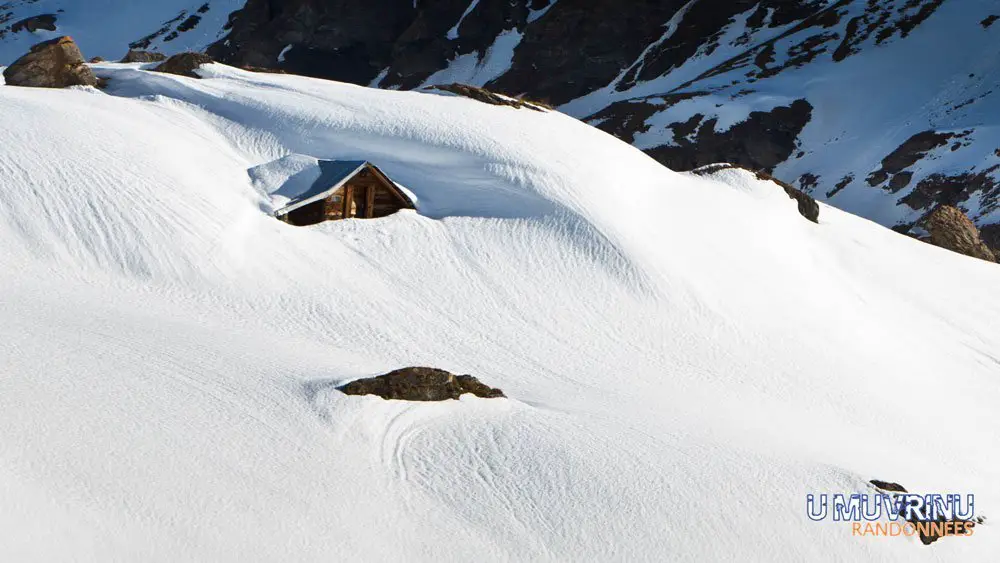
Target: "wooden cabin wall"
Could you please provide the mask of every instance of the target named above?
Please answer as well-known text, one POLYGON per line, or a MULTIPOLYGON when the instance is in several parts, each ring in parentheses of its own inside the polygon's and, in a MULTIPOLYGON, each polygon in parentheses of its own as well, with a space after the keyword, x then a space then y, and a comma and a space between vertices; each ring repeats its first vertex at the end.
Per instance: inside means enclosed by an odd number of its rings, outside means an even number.
POLYGON ((345 189, 341 188, 323 200, 324 206, 324 214, 325 220, 338 220, 344 218, 344 203, 345 189))
POLYGON ((284 221, 297 226, 307 226, 330 220, 338 220, 346 218, 376 218, 388 216, 402 209, 412 209, 413 205, 409 200, 401 197, 387 181, 369 169, 365 169, 349 181, 342 187, 327 197, 294 210, 281 217, 284 221))
POLYGON ((287 223, 298 226, 305 226, 319 223, 325 220, 325 201, 321 200, 290 211, 283 217, 287 223))
POLYGON ((374 199, 372 207, 372 217, 376 218, 390 215, 402 209, 410 207, 399 200, 398 196, 389 189, 381 185, 374 190, 374 199))

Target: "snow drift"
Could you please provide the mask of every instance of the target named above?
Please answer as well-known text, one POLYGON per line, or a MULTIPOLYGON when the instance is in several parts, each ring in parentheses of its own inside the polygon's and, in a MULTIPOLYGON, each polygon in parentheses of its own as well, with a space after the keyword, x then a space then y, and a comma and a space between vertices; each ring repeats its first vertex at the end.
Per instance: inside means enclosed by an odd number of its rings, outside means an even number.
POLYGON ((95 65, 110 88, 49 91, 0 87, 0 440, 0 554, 11 560, 506 560, 987 560, 1000 546, 994 526, 979 526, 970 538, 946 538, 927 548, 912 538, 851 538, 849 524, 807 520, 806 493, 867 491, 872 477, 896 481, 915 491, 975 492, 977 510, 988 515, 1000 499, 1000 454, 996 446, 1000 396, 1000 268, 914 241, 825 205, 818 225, 803 219, 780 187, 733 169, 702 177, 671 172, 630 146, 562 114, 491 106, 456 97, 378 90, 291 76, 254 74, 219 65, 202 67, 203 80, 151 73, 132 65, 95 65), (270 187, 309 170, 310 159, 369 159, 416 194, 421 211, 300 228, 270 218, 270 187), (511 399, 416 404, 342 395, 331 386, 405 365, 428 365, 477 376, 503 389, 511 399))

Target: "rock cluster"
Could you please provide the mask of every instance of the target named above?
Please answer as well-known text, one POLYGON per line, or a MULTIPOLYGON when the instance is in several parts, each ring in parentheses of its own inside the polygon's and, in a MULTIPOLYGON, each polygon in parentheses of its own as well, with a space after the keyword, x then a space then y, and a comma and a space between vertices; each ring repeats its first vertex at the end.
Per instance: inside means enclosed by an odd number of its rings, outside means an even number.
POLYGON ((160 62, 167 59, 166 55, 161 53, 132 49, 130 49, 126 55, 121 59, 120 63, 141 63, 160 62))
POLYGON ((87 86, 98 86, 98 79, 86 64, 80 50, 71 37, 65 36, 37 44, 31 48, 29 52, 4 70, 3 75, 7 85, 31 87, 61 88, 78 85, 87 86))
POLYGON ((413 401, 441 401, 455 399, 466 393, 485 398, 501 398, 506 397, 501 390, 487 386, 470 375, 456 375, 440 369, 421 367, 406 367, 380 376, 353 381, 337 389, 349 395, 376 395, 386 399, 413 401))
POLYGON ((201 78, 194 71, 198 69, 201 65, 215 62, 211 57, 202 53, 190 52, 184 52, 172 56, 153 69, 154 71, 184 76, 194 78, 201 78))
POLYGON ((981 239, 979 231, 971 220, 958 208, 950 205, 941 205, 935 209, 920 222, 920 226, 926 229, 929 234, 927 242, 949 250, 991 262, 997 262, 997 257, 993 252, 981 239))
POLYGON ((537 111, 545 111, 546 107, 543 103, 529 101, 496 93, 480 87, 471 86, 466 84, 452 83, 454 84, 432 86, 430 89, 448 92, 472 99, 486 104, 513 107, 518 109, 525 108, 537 111))

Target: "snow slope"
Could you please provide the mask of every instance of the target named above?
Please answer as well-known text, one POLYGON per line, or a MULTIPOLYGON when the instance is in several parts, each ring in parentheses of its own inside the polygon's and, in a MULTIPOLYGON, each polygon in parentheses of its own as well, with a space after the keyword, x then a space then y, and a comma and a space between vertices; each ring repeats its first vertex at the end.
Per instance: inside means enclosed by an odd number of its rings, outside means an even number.
POLYGON ((704 178, 667 170, 639 151, 563 114, 494 107, 458 97, 382 90, 208 65, 199 81, 107 63, 94 71, 110 80, 108 91, 0 88, 0 464, 0 560, 517 560, 988 561, 1000 547, 995 525, 980 525, 970 538, 945 538, 929 547, 905 538, 851 538, 848 524, 807 520, 805 494, 867 491, 869 478, 898 481, 912 490, 975 492, 978 513, 996 513, 1000 494, 1000 453, 996 448, 1000 395, 1000 268, 894 234, 870 222, 823 205, 818 226, 803 219, 780 188, 735 170, 704 178), (269 217, 275 174, 308 175, 309 158, 370 160, 417 194, 420 211, 295 228, 269 217), (341 395, 331 385, 405 365, 428 365, 475 375, 511 398, 417 405, 341 395))

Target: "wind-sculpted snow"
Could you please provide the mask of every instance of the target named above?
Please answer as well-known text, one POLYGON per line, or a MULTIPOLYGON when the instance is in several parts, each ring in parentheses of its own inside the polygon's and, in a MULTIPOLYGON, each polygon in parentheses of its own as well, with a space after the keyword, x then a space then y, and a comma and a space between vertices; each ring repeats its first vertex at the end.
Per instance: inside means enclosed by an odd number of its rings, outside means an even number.
POLYGON ((220 65, 204 66, 201 81, 108 63, 94 67, 109 89, 32 90, 0 86, 0 524, 0 559, 9 560, 787 560, 989 560, 1000 544, 991 524, 925 548, 912 538, 855 538, 845 524, 807 519, 806 493, 867 491, 870 478, 892 479, 912 490, 975 492, 977 510, 989 515, 1000 500, 1000 453, 994 448, 1000 399, 998 267, 924 244, 824 205, 817 225, 802 218, 781 187, 732 168, 704 177, 670 172, 636 149, 559 113, 502 108, 452 96, 376 90, 291 76, 249 73, 220 65), (292 227, 269 216, 273 187, 308 171, 313 159, 369 159, 417 195, 418 208, 381 219, 292 227), (414 364, 476 375, 510 397, 416 404, 342 395, 333 386, 414 364))

